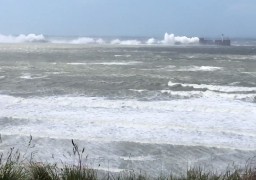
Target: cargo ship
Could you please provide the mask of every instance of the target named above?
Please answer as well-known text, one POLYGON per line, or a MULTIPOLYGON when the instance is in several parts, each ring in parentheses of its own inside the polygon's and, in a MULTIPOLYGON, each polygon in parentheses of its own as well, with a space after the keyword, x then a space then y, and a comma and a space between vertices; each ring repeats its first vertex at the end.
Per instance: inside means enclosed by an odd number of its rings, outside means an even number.
POLYGON ((206 39, 201 37, 200 39, 199 37, 199 44, 206 45, 214 45, 227 46, 231 46, 231 40, 228 38, 224 38, 224 36, 222 33, 222 38, 220 39, 210 40, 212 39, 206 39))

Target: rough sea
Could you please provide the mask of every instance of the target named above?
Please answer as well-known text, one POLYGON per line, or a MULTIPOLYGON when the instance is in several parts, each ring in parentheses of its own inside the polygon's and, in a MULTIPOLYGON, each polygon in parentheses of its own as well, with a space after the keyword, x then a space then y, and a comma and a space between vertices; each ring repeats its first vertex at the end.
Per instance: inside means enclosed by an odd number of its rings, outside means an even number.
POLYGON ((256 155, 256 45, 236 45, 231 47, 191 45, 158 45, 83 44, 47 43, 26 43, 0 44, 0 132, 1 136, 0 151, 8 151, 12 146, 29 155, 33 151, 33 156, 37 161, 48 162, 71 163, 75 161, 70 155, 72 151, 72 138, 81 148, 85 147, 86 158, 85 163, 89 166, 97 169, 117 172, 125 170, 135 170, 155 176, 161 173, 167 174, 171 173, 178 174, 186 171, 189 167, 202 166, 207 169, 221 170, 234 163, 239 166, 245 165, 246 161, 256 155), (32 148, 27 146, 32 135, 32 148))

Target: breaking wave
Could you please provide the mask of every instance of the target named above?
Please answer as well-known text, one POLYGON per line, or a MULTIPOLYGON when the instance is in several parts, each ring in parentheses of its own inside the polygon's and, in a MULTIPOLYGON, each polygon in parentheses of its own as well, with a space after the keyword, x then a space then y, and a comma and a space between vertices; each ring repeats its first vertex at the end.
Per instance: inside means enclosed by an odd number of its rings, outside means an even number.
POLYGON ((183 66, 178 68, 175 66, 169 65, 171 66, 168 66, 162 69, 164 69, 170 71, 189 71, 193 72, 202 71, 216 71, 224 69, 222 67, 208 66, 183 66))
POLYGON ((138 45, 142 44, 142 42, 137 40, 122 40, 124 41, 117 39, 113 40, 110 42, 110 44, 115 45, 138 45))
POLYGON ((98 62, 94 63, 82 63, 76 62, 66 63, 69 65, 79 65, 77 66, 84 65, 109 65, 107 66, 116 65, 134 65, 142 62, 136 61, 128 61, 124 62, 124 61, 122 62, 100 62, 96 63, 98 62))
POLYGON ((200 89, 198 90, 202 89, 206 91, 206 90, 213 91, 228 93, 242 92, 249 93, 256 93, 256 87, 247 87, 231 86, 227 86, 213 85, 201 84, 197 84, 179 83, 174 83, 170 81, 168 83, 169 88, 170 87, 174 87, 178 88, 179 87, 187 88, 200 89))
POLYGON ((41 35, 31 34, 26 35, 22 34, 17 36, 10 35, 6 35, 8 36, 0 34, 0 43, 19 43, 36 42, 45 42, 47 41, 45 37, 43 36, 45 35, 39 34, 41 35))
POLYGON ((191 37, 191 38, 184 36, 176 36, 172 34, 165 33, 165 34, 162 40, 161 39, 151 38, 142 40, 134 39, 121 39, 117 38, 113 39, 107 39, 88 37, 80 37, 69 39, 71 38, 61 37, 47 37, 47 39, 44 35, 40 34, 38 35, 34 34, 30 34, 26 35, 22 34, 17 36, 11 35, 4 35, 0 34, 0 43, 22 43, 41 42, 45 42, 57 44, 100 44, 121 45, 165 45, 186 44, 196 44, 200 41, 198 37, 191 37))
POLYGON ((146 143, 159 143, 189 145, 198 145, 219 147, 255 149, 255 143, 252 139, 256 137, 255 130, 255 105, 237 101, 228 101, 214 97, 202 98, 197 98, 189 100, 157 101, 153 102, 132 100, 112 100, 94 97, 70 96, 56 96, 23 98, 6 95, 0 95, 1 118, 8 117, 23 119, 27 119, 30 123, 25 126, 9 126, 3 129, 2 134, 9 134, 40 134, 41 137, 62 138, 64 133, 65 137, 71 137, 77 139, 85 139, 105 141, 110 140, 146 143), (183 139, 181 141, 176 139, 183 139))
POLYGON ((173 34, 171 34, 165 33, 164 38, 165 39, 160 42, 163 44, 192 44, 199 43, 199 38, 197 37, 187 38, 189 37, 183 36, 176 36, 173 34))

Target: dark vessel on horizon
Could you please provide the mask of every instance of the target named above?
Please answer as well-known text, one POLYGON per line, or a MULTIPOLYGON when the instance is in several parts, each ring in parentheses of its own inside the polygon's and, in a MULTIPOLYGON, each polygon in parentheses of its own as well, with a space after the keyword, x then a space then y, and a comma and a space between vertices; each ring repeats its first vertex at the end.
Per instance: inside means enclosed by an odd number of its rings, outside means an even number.
POLYGON ((214 45, 227 46, 231 46, 231 40, 228 38, 224 38, 224 36, 222 33, 222 38, 220 39, 210 40, 212 39, 206 39, 201 37, 200 39, 199 37, 199 43, 203 45, 214 45))

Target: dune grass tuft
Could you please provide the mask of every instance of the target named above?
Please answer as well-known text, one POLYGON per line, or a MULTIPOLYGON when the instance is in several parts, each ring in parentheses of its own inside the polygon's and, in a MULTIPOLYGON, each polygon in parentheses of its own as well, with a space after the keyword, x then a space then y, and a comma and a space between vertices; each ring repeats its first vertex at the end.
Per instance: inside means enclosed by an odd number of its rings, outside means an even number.
POLYGON ((7 153, 7 157, 5 157, 3 153, 0 156, 0 180, 18 180, 25 179, 25 169, 21 163, 20 165, 20 155, 19 151, 14 151, 14 148, 11 148, 9 152, 7 153))
POLYGON ((47 165, 39 163, 34 163, 32 162, 29 167, 29 171, 31 175, 31 179, 36 180, 60 180, 58 173, 58 169, 56 165, 47 165))
MULTIPOLYGON (((209 171, 205 171, 201 168, 190 168, 183 176, 177 177, 170 175, 166 176, 162 175, 157 178, 153 178, 149 176, 141 174, 136 174, 135 171, 125 171, 115 175, 110 172, 108 172, 104 175, 99 176, 97 170, 89 168, 83 161, 87 159, 87 157, 83 158, 85 152, 84 148, 80 149, 76 143, 72 139, 73 154, 76 159, 74 165, 68 165, 62 164, 61 168, 57 163, 53 164, 39 162, 35 162, 31 159, 26 162, 20 154, 19 151, 12 148, 6 153, 6 157, 3 153, 0 156, 0 180, 146 180, 150 179, 163 180, 256 180, 256 162, 254 162, 256 158, 253 158, 247 162, 246 167, 241 169, 237 168, 223 170, 223 174, 214 173, 209 171)), ((30 139, 29 145, 31 145, 32 137, 30 139)))

